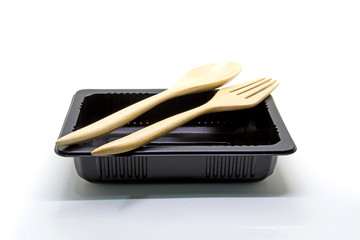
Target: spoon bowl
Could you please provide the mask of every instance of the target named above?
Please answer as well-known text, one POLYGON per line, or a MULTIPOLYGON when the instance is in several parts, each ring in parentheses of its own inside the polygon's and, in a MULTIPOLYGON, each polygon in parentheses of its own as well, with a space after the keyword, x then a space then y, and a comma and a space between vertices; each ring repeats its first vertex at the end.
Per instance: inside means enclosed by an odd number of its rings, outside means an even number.
POLYGON ((221 86, 238 75, 242 69, 242 67, 239 63, 231 62, 222 62, 220 63, 215 63, 202 66, 194 69, 184 74, 179 80, 173 87, 172 90, 176 90, 178 91, 185 90, 187 94, 192 93, 207 91, 214 89, 221 86))

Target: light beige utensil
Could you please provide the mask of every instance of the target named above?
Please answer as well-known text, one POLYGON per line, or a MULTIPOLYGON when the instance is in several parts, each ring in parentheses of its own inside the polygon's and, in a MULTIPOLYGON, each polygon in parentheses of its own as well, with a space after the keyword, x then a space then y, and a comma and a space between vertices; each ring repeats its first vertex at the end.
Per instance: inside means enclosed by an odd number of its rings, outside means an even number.
POLYGON ((239 63, 231 62, 222 62, 220 63, 209 64, 194 69, 184 74, 174 86, 160 93, 145 99, 110 115, 94 123, 66 135, 57 140, 55 144, 65 146, 86 141, 108 133, 124 125, 157 105, 169 99, 183 95, 207 91, 214 89, 224 84, 238 75, 243 67, 239 63))
POLYGON ((279 84, 274 80, 262 78, 241 84, 224 88, 219 90, 212 99, 203 105, 185 112, 178 114, 158 122, 117 140, 110 142, 95 149, 92 153, 92 155, 99 156, 123 153, 130 151, 144 145, 149 142, 169 132, 174 129, 199 116, 208 113, 213 112, 230 111, 244 109, 254 107, 268 96, 279 84))

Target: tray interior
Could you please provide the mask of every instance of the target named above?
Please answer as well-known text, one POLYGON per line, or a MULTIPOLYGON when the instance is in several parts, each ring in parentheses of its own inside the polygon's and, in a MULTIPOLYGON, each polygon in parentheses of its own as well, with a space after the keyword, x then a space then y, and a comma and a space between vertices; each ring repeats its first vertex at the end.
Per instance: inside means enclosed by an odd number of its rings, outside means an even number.
MULTIPOLYGON (((213 113, 201 116, 191 121, 168 134, 148 144, 153 145, 215 145, 233 146, 238 145, 271 145, 281 141, 278 132, 268 112, 267 106, 265 100, 257 106, 253 108, 245 110, 228 112, 213 113)), ((161 104, 122 127, 115 130, 108 134, 87 142, 80 144, 88 146, 99 146, 105 143, 119 138, 153 123, 173 115, 190 109, 200 105, 208 101, 216 92, 209 92, 179 97, 168 101, 161 104)), ((73 130, 83 127, 125 107, 153 95, 152 93, 97 93, 89 96, 85 97, 81 105, 79 115, 73 130)))

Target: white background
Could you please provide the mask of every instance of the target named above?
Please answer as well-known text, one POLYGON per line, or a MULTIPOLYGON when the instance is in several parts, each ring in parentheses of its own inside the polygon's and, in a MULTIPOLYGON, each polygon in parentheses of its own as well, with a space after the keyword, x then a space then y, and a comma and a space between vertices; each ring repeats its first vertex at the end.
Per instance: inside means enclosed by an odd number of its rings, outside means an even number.
POLYGON ((1 221, 0 239, 7 239, 201 239, 223 239, 232 238, 259 239, 360 239, 360 181, 358 92, 360 44, 359 29, 360 15, 355 1, 156 1, 40 1, 0 1, 0 29, 1 129, 0 133, 1 149, 1 221), (97 185, 86 182, 77 176, 71 159, 56 156, 53 149, 73 94, 79 89, 96 88, 169 88, 188 70, 206 64, 221 61, 237 61, 243 65, 243 70, 231 84, 263 77, 271 77, 279 81, 280 85, 273 94, 277 106, 298 148, 295 154, 279 157, 274 174, 262 182, 251 184, 209 184, 97 185))

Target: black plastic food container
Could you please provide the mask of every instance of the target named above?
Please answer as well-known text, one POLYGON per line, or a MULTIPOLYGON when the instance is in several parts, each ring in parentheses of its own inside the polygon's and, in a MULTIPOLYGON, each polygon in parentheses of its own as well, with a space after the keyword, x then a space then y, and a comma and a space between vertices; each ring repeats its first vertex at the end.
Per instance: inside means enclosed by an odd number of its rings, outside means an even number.
MULTIPOLYGON (((285 126, 271 96, 255 107, 250 109, 235 111, 206 114, 193 120, 162 137, 140 148, 124 154, 96 157, 91 155, 91 151, 107 142, 112 141, 165 118, 190 109, 205 103, 214 95, 216 91, 206 92, 179 97, 165 102, 152 109, 126 125, 108 134, 83 143, 69 146, 55 146, 55 151, 59 156, 73 157, 77 173, 83 178, 91 182, 174 182, 178 181, 205 182, 240 182, 259 181, 271 175, 274 169, 278 155, 290 154, 296 151, 296 147, 285 126)), ((80 90, 74 96, 59 137, 85 126, 129 105, 158 93, 163 90, 143 89, 131 90, 80 90)))

